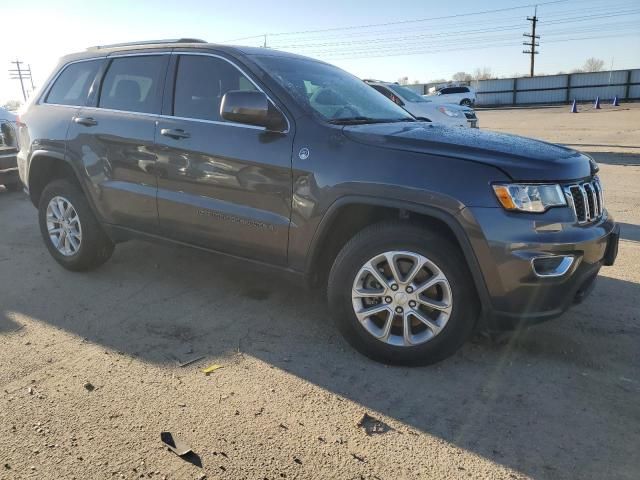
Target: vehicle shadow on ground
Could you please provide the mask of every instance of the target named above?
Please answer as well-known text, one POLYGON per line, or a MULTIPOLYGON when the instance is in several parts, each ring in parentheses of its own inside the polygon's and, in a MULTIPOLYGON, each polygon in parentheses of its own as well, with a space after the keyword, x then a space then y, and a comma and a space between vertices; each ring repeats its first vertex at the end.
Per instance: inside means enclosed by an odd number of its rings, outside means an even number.
POLYGON ((640 242, 640 226, 633 224, 618 222, 620 226, 621 231, 620 232, 620 237, 623 239, 636 242, 640 242))
MULTIPOLYGON (((132 242, 119 246, 113 260, 97 271, 79 275, 64 271, 50 259, 43 246, 29 248, 12 260, 18 273, 21 255, 36 256, 40 270, 26 279, 16 274, 0 308, 0 325, 14 326, 8 315, 22 314, 144 361, 175 367, 177 359, 187 350, 211 356, 250 355, 313 384, 359 404, 373 415, 379 411, 407 425, 406 435, 418 430, 536 478, 602 478, 625 477, 636 469, 637 441, 612 451, 602 447, 633 433, 640 419, 640 407, 628 400, 640 391, 638 382, 640 326, 637 315, 640 284, 602 277, 592 297, 559 320, 515 333, 502 346, 479 338, 467 344, 457 355, 439 364, 422 368, 385 367, 361 356, 343 341, 330 319, 322 297, 286 280, 234 261, 183 248, 132 242), (557 471, 555 466, 564 464, 572 457, 572 471, 557 471)), ((21 232, 14 233, 3 245, 18 239, 21 232)))
MULTIPOLYGON (((598 163, 611 165, 630 166, 640 166, 640 154, 636 153, 609 152, 595 151, 591 151, 585 150, 586 153, 593 157, 598 163)), ((576 146, 571 148, 577 148, 576 146)))

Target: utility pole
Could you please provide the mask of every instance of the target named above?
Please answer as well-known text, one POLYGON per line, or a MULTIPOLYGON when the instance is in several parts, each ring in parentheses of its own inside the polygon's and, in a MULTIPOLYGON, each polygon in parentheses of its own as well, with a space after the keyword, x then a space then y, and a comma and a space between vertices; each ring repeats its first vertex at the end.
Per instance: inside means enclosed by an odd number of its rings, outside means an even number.
POLYGON ((526 33, 522 36, 530 38, 530 42, 523 42, 523 45, 528 46, 530 50, 523 50, 523 53, 530 54, 530 76, 533 77, 534 73, 535 55, 539 53, 536 48, 540 44, 535 41, 541 37, 536 34, 536 25, 538 21, 537 12, 537 6, 536 6, 533 17, 527 17, 528 21, 532 22, 532 27, 530 35, 526 33))
POLYGON ((32 92, 35 91, 35 87, 33 81, 33 79, 31 73, 31 68, 29 63, 27 66, 27 67, 29 75, 29 79, 31 84, 32 92))
POLYGON ((27 91, 25 88, 25 83, 27 80, 31 82, 32 92, 34 89, 33 80, 32 78, 30 66, 24 67, 24 62, 22 62, 18 59, 15 61, 9 62, 17 67, 9 70, 10 79, 16 79, 20 81, 20 83, 24 101, 28 100, 27 99, 27 91))

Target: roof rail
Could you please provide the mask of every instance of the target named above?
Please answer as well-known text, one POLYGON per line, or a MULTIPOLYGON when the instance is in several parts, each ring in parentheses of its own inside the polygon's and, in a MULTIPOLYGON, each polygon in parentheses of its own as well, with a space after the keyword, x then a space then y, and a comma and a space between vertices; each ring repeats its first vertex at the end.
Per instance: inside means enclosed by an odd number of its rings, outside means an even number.
POLYGON ((91 50, 111 48, 118 47, 145 45, 163 44, 170 43, 207 43, 207 41, 201 39, 191 38, 181 38, 177 39, 168 39, 152 40, 132 42, 128 42, 112 44, 93 46, 86 49, 91 50))

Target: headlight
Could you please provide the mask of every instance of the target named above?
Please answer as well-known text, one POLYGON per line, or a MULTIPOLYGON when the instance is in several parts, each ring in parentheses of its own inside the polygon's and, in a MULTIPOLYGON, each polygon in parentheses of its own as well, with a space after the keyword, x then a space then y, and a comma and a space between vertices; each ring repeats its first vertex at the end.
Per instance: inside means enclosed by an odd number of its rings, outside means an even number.
POLYGON ((497 184, 492 186, 501 205, 507 210, 513 210, 527 212, 545 212, 548 208, 556 206, 563 206, 567 204, 561 187, 556 184, 545 185, 525 184, 497 184))
POLYGON ((452 110, 444 106, 437 107, 440 112, 450 117, 459 117, 461 116, 461 112, 452 110))

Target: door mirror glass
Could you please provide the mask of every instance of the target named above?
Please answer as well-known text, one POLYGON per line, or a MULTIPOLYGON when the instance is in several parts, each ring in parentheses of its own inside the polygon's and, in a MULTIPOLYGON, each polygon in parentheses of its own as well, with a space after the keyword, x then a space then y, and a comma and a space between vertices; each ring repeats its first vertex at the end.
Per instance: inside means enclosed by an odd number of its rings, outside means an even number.
POLYGON ((263 92, 257 91, 249 91, 233 90, 225 93, 222 99, 220 107, 220 116, 227 121, 264 127, 271 131, 284 132, 287 127, 285 120, 282 115, 269 101, 267 97, 263 92))

